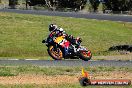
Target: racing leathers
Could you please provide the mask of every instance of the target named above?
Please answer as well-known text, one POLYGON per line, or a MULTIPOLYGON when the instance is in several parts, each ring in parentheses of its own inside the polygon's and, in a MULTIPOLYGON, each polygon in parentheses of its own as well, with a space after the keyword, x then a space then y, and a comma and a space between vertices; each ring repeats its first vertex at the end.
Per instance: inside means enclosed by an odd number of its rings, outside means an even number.
MULTIPOLYGON (((48 43, 52 43, 52 44, 52 46, 53 44, 55 48, 56 47, 58 46, 54 44, 53 43, 55 42, 53 42, 53 38, 61 36, 65 36, 65 39, 69 41, 71 44, 75 45, 76 48, 78 48, 81 42, 81 39, 79 38, 75 38, 71 35, 66 34, 66 33, 62 28, 58 28, 56 29, 52 31, 51 31, 46 41, 48 43)), ((64 50, 65 54, 64 52, 64 57, 68 55, 69 55, 69 50, 74 50, 74 49, 71 45, 69 48, 65 47, 64 46, 64 50)))
POLYGON ((64 37, 65 35, 65 39, 71 42, 71 44, 76 45, 76 48, 78 48, 78 47, 82 41, 81 38, 78 37, 76 38, 71 35, 68 35, 62 28, 58 28, 50 32, 50 34, 48 38, 49 41, 47 42, 51 42, 51 40, 49 40, 49 38, 52 39, 55 37, 58 37, 63 35, 64 37))

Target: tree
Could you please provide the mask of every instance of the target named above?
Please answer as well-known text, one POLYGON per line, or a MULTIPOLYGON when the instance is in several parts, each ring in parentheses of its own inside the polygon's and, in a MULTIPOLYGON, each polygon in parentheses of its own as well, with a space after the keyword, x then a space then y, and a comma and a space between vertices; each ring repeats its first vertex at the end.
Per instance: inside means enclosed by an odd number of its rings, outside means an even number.
POLYGON ((30 6, 34 6, 39 4, 43 5, 47 3, 45 1, 47 0, 26 0, 26 3, 30 4, 28 5, 30 6))
POLYGON ((128 11, 132 9, 132 0, 107 0, 107 2, 105 2, 106 8, 107 9, 109 9, 113 11, 128 11))
POLYGON ((83 9, 86 4, 87 0, 26 0, 26 2, 30 5, 28 6, 33 6, 39 4, 43 5, 47 5, 49 8, 53 9, 66 8, 78 9, 79 10, 83 9))
POLYGON ((47 5, 47 7, 51 8, 52 10, 55 4, 54 1, 58 1, 56 0, 26 0, 26 7, 27 9, 27 5, 32 6, 38 5, 42 6, 47 5))
POLYGON ((131 11, 132 13, 132 0, 129 0, 128 7, 129 11, 131 11))
POLYGON ((98 0, 89 0, 93 10, 95 13, 98 9, 98 5, 99 7, 100 1, 98 0))
POLYGON ((60 8, 71 8, 79 10, 82 10, 85 6, 87 2, 87 0, 58 0, 58 4, 60 8))
POLYGON ((17 4, 18 4, 18 0, 9 0, 9 4, 10 8, 15 9, 17 4))

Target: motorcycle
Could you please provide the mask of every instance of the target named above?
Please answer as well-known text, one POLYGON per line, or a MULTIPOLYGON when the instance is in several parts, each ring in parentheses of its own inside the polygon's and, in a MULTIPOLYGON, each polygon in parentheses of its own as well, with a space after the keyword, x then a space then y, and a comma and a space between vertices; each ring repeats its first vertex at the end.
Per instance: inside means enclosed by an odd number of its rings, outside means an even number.
POLYGON ((77 48, 75 45, 71 44, 71 42, 66 39, 65 36, 62 35, 62 36, 51 38, 47 38, 47 39, 42 41, 42 43, 45 43, 48 48, 47 50, 49 55, 55 60, 62 60, 62 58, 67 59, 79 59, 79 58, 85 61, 87 61, 91 59, 92 55, 91 51, 84 47, 79 44, 79 45, 77 48))

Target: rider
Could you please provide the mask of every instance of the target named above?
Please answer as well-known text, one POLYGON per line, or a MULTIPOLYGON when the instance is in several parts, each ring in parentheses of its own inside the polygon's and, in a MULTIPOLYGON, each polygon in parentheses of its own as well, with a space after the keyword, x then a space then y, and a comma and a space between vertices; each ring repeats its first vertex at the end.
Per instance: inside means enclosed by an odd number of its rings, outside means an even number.
POLYGON ((62 28, 58 28, 57 25, 53 24, 51 24, 50 23, 49 28, 50 33, 49 38, 57 37, 63 35, 64 35, 67 40, 71 42, 71 44, 77 45, 76 46, 77 49, 78 47, 82 41, 81 38, 77 37, 78 38, 75 38, 71 35, 66 34, 64 30, 62 28))

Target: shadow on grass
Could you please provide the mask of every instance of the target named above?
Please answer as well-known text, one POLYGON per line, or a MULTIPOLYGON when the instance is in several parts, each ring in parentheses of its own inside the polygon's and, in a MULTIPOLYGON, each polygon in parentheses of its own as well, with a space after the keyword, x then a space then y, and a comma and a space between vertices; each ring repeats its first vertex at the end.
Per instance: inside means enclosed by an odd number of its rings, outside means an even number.
POLYGON ((114 50, 119 51, 125 51, 132 52, 132 45, 116 45, 118 46, 113 46, 109 48, 109 51, 116 51, 114 50))

